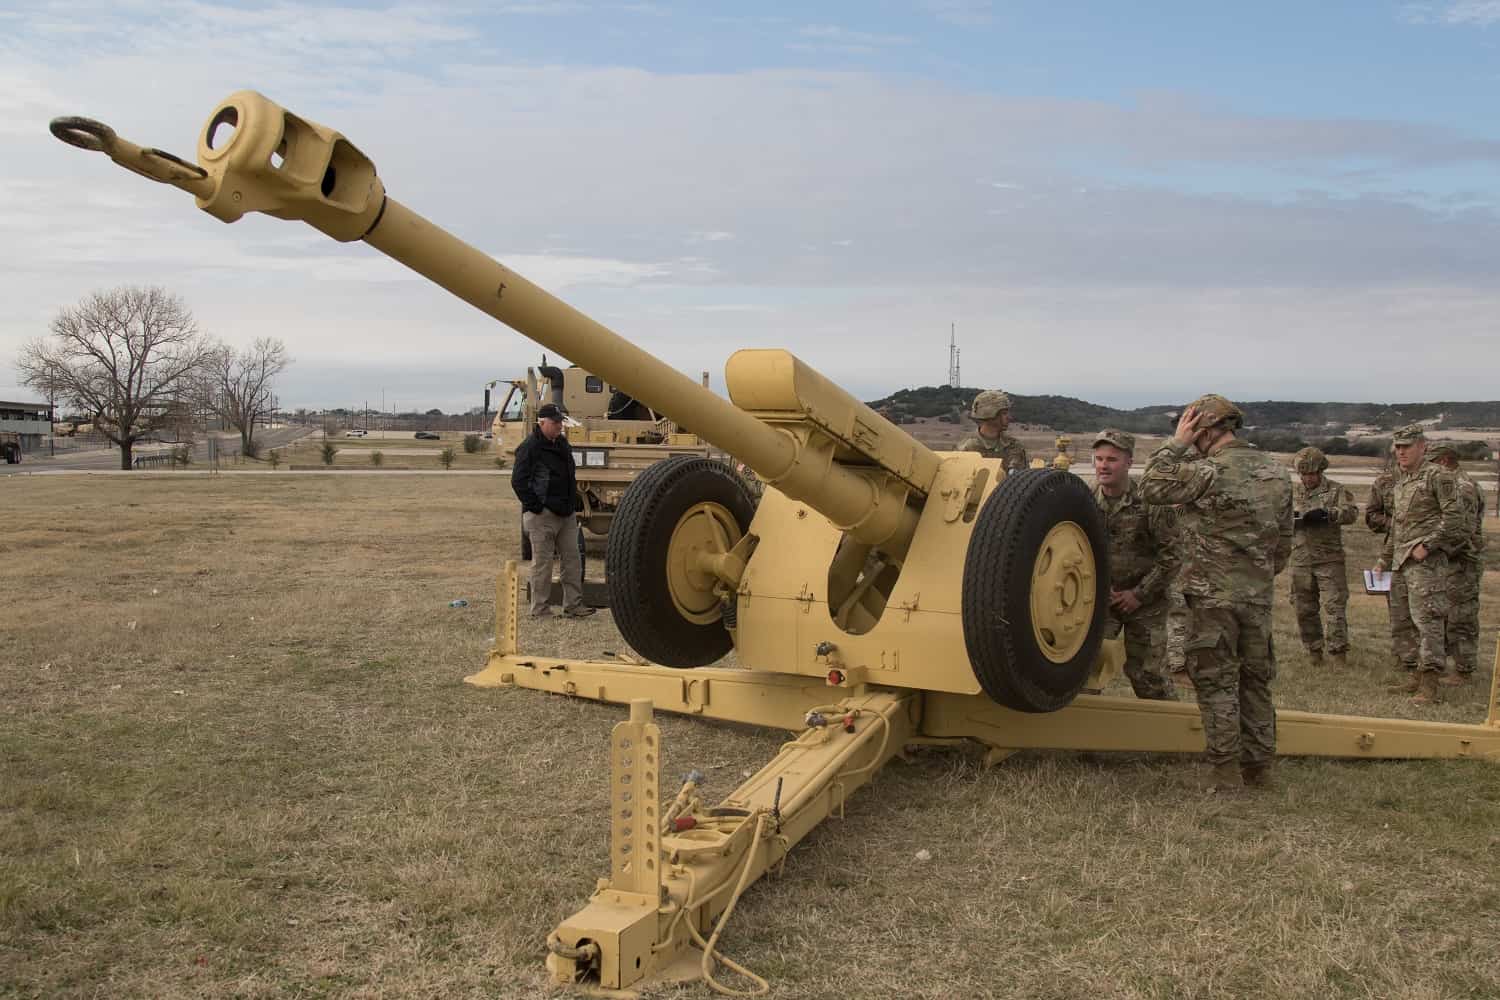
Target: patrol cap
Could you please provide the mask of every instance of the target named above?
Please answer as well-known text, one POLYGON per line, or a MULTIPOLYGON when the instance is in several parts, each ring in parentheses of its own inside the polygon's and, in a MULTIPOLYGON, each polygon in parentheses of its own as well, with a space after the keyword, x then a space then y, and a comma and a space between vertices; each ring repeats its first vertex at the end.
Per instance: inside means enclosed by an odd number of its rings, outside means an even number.
POLYGON ((538 419, 549 419, 561 421, 563 416, 559 407, 553 403, 546 403, 541 406, 537 412, 538 419))
POLYGON ((1398 429, 1393 433, 1392 440, 1393 445, 1410 445, 1425 440, 1424 428, 1417 424, 1409 424, 1398 429))
POLYGON ((974 399, 971 408, 970 415, 972 419, 980 421, 994 419, 1001 411, 1008 411, 1011 407, 1011 402, 1007 394, 1000 390, 984 390, 977 394, 974 399))
POLYGON ((1198 426, 1199 429, 1206 429, 1226 424, 1232 430, 1238 430, 1243 424, 1243 412, 1234 404, 1222 395, 1209 393, 1199 397, 1189 405, 1197 409, 1202 419, 1198 426))
POLYGON ((1456 460, 1459 457, 1457 449, 1454 443, 1450 441, 1433 441, 1428 448, 1428 454, 1435 458, 1446 456, 1452 457, 1456 460))
POLYGON ((1133 453, 1135 441, 1133 434, 1116 429, 1106 429, 1099 432, 1094 438, 1091 447, 1097 447, 1102 444, 1107 444, 1127 453, 1133 453))
POLYGON ((1298 451, 1293 458, 1294 469, 1299 473, 1313 474, 1322 472, 1329 466, 1326 456, 1317 447, 1308 446, 1298 451))

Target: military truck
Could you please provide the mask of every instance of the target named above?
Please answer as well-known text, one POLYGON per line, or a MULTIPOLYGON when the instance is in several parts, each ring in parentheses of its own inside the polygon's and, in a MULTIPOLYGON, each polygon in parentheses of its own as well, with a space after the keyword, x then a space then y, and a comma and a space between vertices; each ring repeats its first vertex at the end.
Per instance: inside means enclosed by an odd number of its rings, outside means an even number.
MULTIPOLYGON (((595 375, 575 365, 554 366, 544 357, 540 365, 528 368, 524 378, 499 380, 493 385, 506 387, 491 426, 496 449, 511 455, 536 425, 538 407, 551 401, 565 412, 564 425, 576 459, 581 525, 593 535, 606 536, 625 488, 646 468, 664 459, 681 455, 708 457, 712 450, 702 440, 595 375)), ((529 541, 522 531, 522 559, 530 559, 529 541)), ((704 373, 701 380, 706 387, 709 377, 704 373)))

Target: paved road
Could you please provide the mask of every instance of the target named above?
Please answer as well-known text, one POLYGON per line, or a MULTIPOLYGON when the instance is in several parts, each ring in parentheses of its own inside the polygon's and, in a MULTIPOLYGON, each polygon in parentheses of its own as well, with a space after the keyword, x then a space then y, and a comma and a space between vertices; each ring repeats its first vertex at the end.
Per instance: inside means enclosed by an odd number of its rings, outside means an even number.
MULTIPOLYGON (((54 472, 96 472, 119 471, 119 453, 117 449, 66 452, 50 457, 45 454, 28 453, 20 464, 11 465, 0 463, 0 475, 11 475, 54 472)), ((284 447, 291 442, 312 432, 311 428, 301 426, 261 430, 257 436, 257 443, 264 449, 284 447)), ((237 435, 218 439, 221 461, 231 455, 238 456, 239 444, 237 435)), ((194 443, 193 465, 189 467, 202 469, 208 459, 208 447, 206 439, 194 443)), ((147 455, 169 450, 172 445, 143 445, 135 450, 135 455, 147 455)))

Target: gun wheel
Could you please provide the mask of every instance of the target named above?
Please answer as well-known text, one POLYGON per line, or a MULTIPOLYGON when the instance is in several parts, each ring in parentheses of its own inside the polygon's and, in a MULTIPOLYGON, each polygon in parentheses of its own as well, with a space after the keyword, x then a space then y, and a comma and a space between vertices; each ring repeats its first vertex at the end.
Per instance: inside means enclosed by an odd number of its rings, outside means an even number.
POLYGON ((652 465, 631 483, 621 500, 609 532, 606 553, 606 578, 612 612, 621 635, 638 654, 653 662, 672 667, 702 667, 721 659, 732 647, 732 638, 721 622, 722 611, 714 589, 715 578, 701 558, 729 550, 747 531, 756 507, 742 481, 723 462, 692 456, 678 456, 652 465))
POLYGON ((676 524, 667 551, 667 581, 672 600, 682 618, 698 624, 711 624, 721 618, 720 602, 713 589, 717 579, 702 563, 700 556, 710 556, 729 551, 745 533, 729 509, 716 502, 701 502, 691 506, 676 524))
POLYGON ((1076 656, 1088 636, 1095 598, 1093 582, 1099 574, 1087 534, 1077 523, 1069 521, 1057 524, 1048 532, 1036 554, 1030 589, 1031 618, 1038 650, 1052 663, 1066 663, 1076 656))
POLYGON ((1024 712, 1050 712, 1068 705, 1086 682, 1102 642, 1108 595, 1108 543, 1103 519, 1087 486, 1071 473, 1055 470, 1025 470, 1009 474, 989 496, 975 521, 964 563, 962 618, 966 649, 981 688, 999 704, 1024 712))

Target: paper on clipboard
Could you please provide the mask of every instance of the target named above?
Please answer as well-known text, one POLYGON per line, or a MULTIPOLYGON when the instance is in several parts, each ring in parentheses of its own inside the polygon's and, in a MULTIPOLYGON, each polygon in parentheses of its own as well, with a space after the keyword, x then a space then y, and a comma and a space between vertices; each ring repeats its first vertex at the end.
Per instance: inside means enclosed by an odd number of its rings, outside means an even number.
POLYGON ((1378 571, 1366 569, 1363 573, 1365 590, 1367 594, 1390 594, 1392 573, 1385 571, 1378 571))

